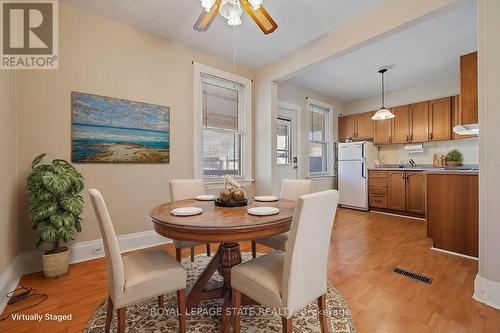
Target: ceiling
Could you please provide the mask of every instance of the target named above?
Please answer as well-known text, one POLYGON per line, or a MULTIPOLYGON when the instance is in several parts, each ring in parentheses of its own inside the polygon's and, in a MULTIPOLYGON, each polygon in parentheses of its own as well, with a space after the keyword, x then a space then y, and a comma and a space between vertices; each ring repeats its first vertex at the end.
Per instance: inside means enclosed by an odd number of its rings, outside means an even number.
POLYGON ((348 54, 330 61, 315 66, 310 70, 290 80, 291 82, 306 88, 319 92, 343 102, 347 102, 380 94, 380 76, 377 72, 378 68, 388 65, 393 67, 386 75, 386 90, 391 91, 418 85, 459 75, 459 56, 476 50, 476 29, 477 23, 475 2, 472 2, 446 13, 348 54))
MULTIPOLYGON (((254 69, 272 61, 306 44, 362 12, 380 0, 358 0, 354 1, 342 0, 264 0, 264 6, 275 19, 279 26, 277 31, 268 36, 264 35, 245 12, 242 17, 243 22, 236 32, 237 42, 236 62, 240 65, 254 69)), ((156 35, 200 49, 232 61, 233 57, 233 28, 227 25, 222 17, 218 16, 209 31, 204 33, 195 32, 192 28, 202 10, 200 0, 63 0, 64 2, 115 20, 125 23, 156 35)))

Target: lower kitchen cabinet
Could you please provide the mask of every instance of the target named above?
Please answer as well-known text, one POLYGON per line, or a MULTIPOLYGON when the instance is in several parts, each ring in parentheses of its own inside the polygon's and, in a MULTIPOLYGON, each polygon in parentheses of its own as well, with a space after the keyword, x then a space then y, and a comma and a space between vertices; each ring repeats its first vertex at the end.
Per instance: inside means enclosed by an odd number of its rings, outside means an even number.
POLYGON ((423 172, 406 172, 406 210, 412 213, 425 215, 425 175, 423 172))
POLYGON ((369 206, 373 209, 421 217, 425 216, 425 185, 426 181, 425 174, 420 171, 388 171, 384 170, 378 171, 373 170, 369 172, 369 206))
POLYGON ((388 209, 399 211, 406 211, 406 175, 405 171, 388 171, 388 209))
POLYGON ((478 258, 478 225, 479 215, 478 206, 479 202, 478 187, 478 175, 453 174, 428 174, 426 184, 428 237, 433 238, 433 247, 478 258))

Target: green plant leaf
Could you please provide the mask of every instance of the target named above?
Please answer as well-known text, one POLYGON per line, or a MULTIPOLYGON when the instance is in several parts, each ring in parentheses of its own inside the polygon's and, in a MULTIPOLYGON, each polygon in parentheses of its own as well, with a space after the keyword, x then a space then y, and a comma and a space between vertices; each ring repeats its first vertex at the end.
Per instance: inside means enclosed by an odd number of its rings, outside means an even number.
POLYGON ((65 173, 59 174, 50 173, 46 173, 42 178, 43 184, 47 190, 55 194, 61 194, 65 192, 70 188, 72 184, 71 179, 69 175, 65 173))
POLYGON ((77 195, 65 195, 60 198, 60 203, 62 208, 67 211, 75 215, 80 215, 83 209, 83 199, 81 196, 77 195))
POLYGON ((46 155, 46 153, 43 153, 39 155, 33 160, 32 165, 32 169, 36 169, 35 168, 43 159, 46 155))
POLYGON ((55 228, 49 223, 40 223, 38 227, 37 228, 37 233, 41 239, 45 242, 54 242, 58 239, 57 235, 59 231, 55 228))
POLYGON ((53 202, 47 202, 39 204, 33 207, 32 208, 30 212, 31 213, 32 221, 39 221, 48 218, 52 215, 57 211, 57 204, 53 202))

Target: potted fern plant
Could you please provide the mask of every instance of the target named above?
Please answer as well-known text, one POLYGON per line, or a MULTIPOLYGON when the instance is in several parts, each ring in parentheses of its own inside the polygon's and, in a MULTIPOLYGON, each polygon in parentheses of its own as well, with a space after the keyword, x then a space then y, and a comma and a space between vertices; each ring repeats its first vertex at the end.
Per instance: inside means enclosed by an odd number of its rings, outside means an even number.
POLYGON ((462 165, 463 157, 462 153, 457 150, 458 149, 452 149, 446 156, 446 164, 449 166, 457 167, 462 165))
POLYGON ((56 277, 64 274, 68 271, 69 259, 69 249, 60 243, 72 240, 75 233, 81 231, 81 215, 83 208, 83 199, 80 193, 84 187, 84 178, 71 164, 63 160, 57 159, 48 164, 40 164, 47 154, 41 154, 32 161, 32 171, 27 180, 26 187, 30 194, 29 215, 33 228, 36 234, 36 244, 38 248, 45 243, 51 243, 52 247, 44 252, 43 259, 44 276, 49 277, 56 277))

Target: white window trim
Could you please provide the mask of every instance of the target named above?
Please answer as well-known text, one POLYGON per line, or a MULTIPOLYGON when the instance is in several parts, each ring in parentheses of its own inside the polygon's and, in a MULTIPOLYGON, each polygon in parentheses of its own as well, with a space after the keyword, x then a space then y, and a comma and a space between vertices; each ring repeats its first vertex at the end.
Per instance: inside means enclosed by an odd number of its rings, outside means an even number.
POLYGON ((334 166, 333 137, 333 127, 332 125, 333 105, 322 102, 311 98, 307 98, 307 109, 308 113, 307 120, 307 158, 308 156, 307 165, 308 174, 307 178, 319 178, 334 177, 334 166), (311 123, 310 125, 310 121, 311 105, 315 105, 328 110, 326 122, 328 126, 326 131, 327 153, 327 172, 317 172, 311 173, 310 168, 309 154, 310 144, 309 134, 311 123))
POLYGON ((243 96, 243 109, 242 130, 242 149, 241 154, 242 160, 242 175, 237 179, 245 183, 253 182, 252 139, 252 80, 247 78, 199 63, 193 61, 194 71, 194 145, 193 149, 194 155, 194 178, 203 179, 209 187, 218 188, 222 182, 223 178, 203 177, 203 172, 202 163, 203 159, 202 138, 202 122, 203 118, 202 114, 203 110, 202 95, 202 76, 206 75, 234 82, 241 85, 245 88, 243 96))

